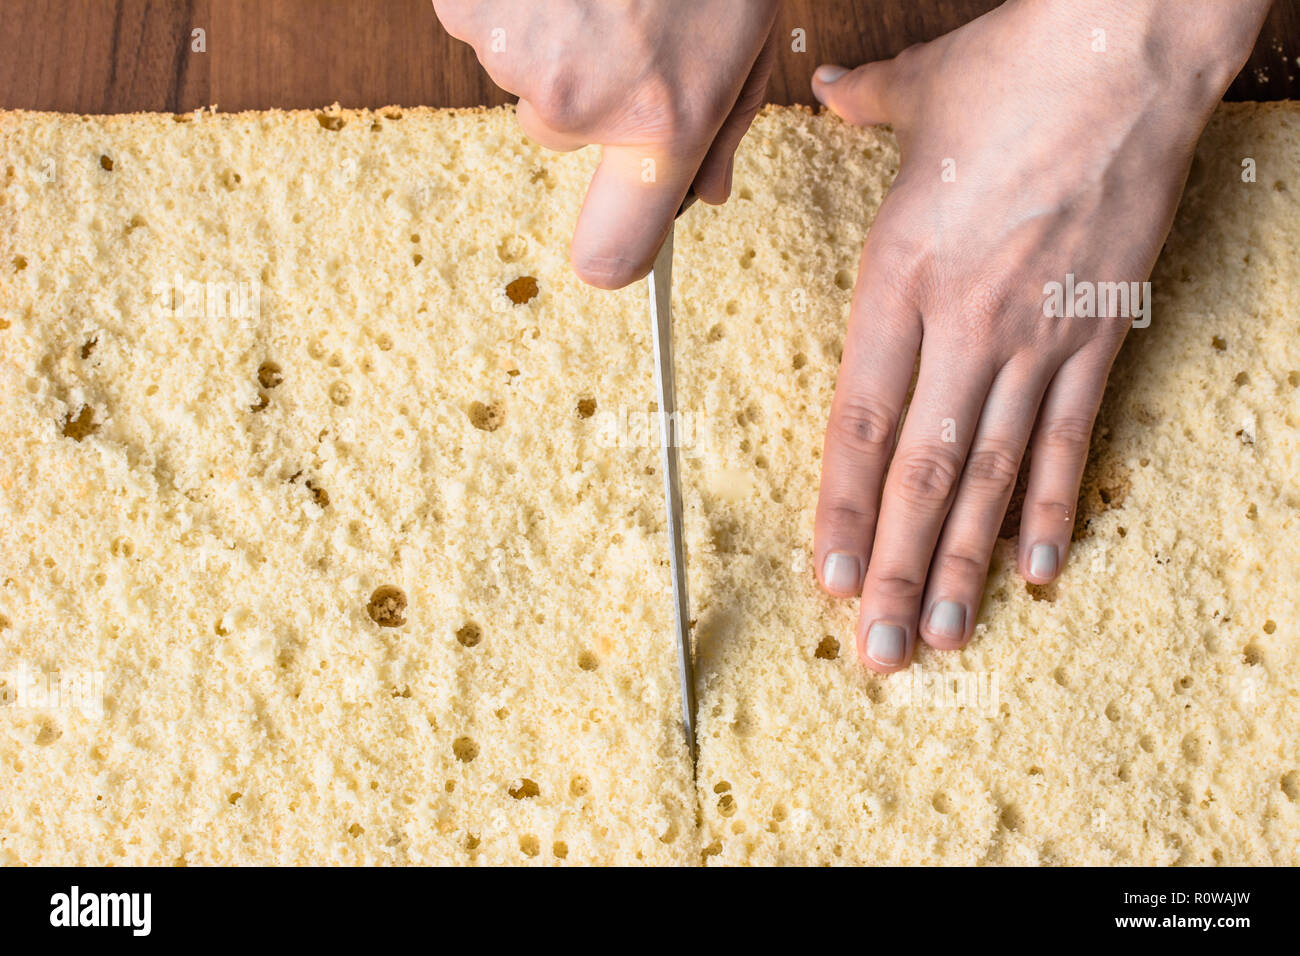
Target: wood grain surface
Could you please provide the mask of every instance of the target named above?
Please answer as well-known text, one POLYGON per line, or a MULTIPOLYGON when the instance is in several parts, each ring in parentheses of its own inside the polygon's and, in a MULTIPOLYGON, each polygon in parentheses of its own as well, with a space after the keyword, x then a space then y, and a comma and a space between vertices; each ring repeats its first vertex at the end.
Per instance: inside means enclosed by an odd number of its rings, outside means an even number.
MULTIPOLYGON (((181 111, 214 104, 223 110, 318 107, 337 101, 346 106, 459 106, 500 104, 511 100, 486 77, 469 48, 449 37, 440 27, 427 0, 4 0, 0 13, 0 107, 82 112, 181 111), (206 52, 192 52, 191 35, 196 28, 205 31, 206 52)), ((768 93, 776 103, 811 103, 809 76, 821 61, 850 65, 892 55, 912 43, 935 37, 998 5, 994 0, 785 0, 780 28, 787 38, 796 27, 806 31, 806 52, 795 52, 785 42, 768 93)), ((1251 61, 1229 92, 1229 99, 1276 99, 1300 97, 1300 0, 1277 0, 1251 61)))

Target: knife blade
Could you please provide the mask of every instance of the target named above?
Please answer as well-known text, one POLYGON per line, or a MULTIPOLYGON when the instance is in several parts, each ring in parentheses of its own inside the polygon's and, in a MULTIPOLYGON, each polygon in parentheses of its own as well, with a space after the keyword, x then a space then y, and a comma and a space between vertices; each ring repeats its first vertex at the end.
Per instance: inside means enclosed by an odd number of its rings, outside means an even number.
MULTIPOLYGON (((671 300, 674 226, 670 224, 667 235, 647 279, 653 334, 656 391, 658 398, 661 455, 669 545, 670 568, 674 603, 674 619, 681 689, 683 723, 688 750, 694 763, 696 756, 695 716, 696 706, 693 651, 690 630, 689 598, 685 560, 682 503, 678 453, 681 431, 676 402, 672 341, 671 300)), ((679 217, 695 200, 693 192, 686 197, 678 212, 679 217)))

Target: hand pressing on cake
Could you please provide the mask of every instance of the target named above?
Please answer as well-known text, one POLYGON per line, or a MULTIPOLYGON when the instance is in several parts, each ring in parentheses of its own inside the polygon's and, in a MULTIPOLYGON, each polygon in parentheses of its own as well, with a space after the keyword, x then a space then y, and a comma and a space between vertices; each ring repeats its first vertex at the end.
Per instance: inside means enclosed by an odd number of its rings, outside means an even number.
POLYGON ((1269 5, 1261 0, 1113 0, 1082 5, 1068 0, 1015 0, 941 38, 853 71, 822 66, 813 81, 817 97, 851 124, 892 123, 903 154, 899 175, 871 228, 861 261, 825 443, 815 535, 815 562, 823 588, 837 596, 861 595, 857 639, 860 656, 871 669, 888 674, 910 664, 918 637, 939 650, 961 648, 971 637, 996 537, 1028 447, 1031 464, 1019 533, 1018 566, 1027 581, 1042 584, 1056 578, 1066 560, 1091 430, 1111 365, 1128 330, 1151 302, 1141 291, 1168 232, 1200 131, 1248 54, 1269 5), (1082 296, 1089 285, 1105 318, 1059 316, 1052 283, 1082 296), (919 370, 905 420, 903 414, 918 354, 919 370))
POLYGON ((647 4, 607 3, 585 0, 433 0, 436 13, 449 33, 473 46, 483 66, 499 86, 520 97, 516 116, 526 135, 544 147, 565 151, 596 143, 604 148, 576 226, 570 250, 574 271, 588 283, 607 289, 619 288, 647 274, 675 214, 692 184, 703 201, 722 204, 730 193, 733 154, 762 103, 774 53, 771 37, 777 0, 663 0, 647 4))

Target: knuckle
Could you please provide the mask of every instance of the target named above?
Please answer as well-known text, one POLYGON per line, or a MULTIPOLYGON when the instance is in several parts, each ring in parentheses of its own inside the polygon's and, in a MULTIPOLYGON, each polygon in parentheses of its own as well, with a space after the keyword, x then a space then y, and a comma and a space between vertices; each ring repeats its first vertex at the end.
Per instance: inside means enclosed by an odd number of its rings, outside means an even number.
POLYGON ((895 568, 885 568, 869 582, 869 588, 873 593, 882 597, 904 601, 914 601, 920 598, 924 585, 924 578, 907 569, 895 568))
POLYGON ((1033 501, 1026 511, 1026 516, 1032 516, 1045 529, 1064 526, 1071 526, 1075 515, 1075 505, 1053 500, 1033 501))
POLYGON ((822 516, 828 527, 845 527, 860 528, 873 526, 877 516, 877 510, 865 501, 857 501, 846 498, 833 498, 824 503, 822 516))
MULTIPOLYGON (((945 323, 958 339, 970 345, 978 345, 987 349, 992 345, 1004 343, 1019 311, 1015 302, 1016 294, 1008 280, 996 277, 983 277, 972 282, 961 297, 959 311, 946 317, 953 321, 945 323)), ((1023 331, 1016 336, 1023 339, 1023 331)))
MULTIPOLYGON (((925 284, 930 264, 934 258, 930 237, 912 235, 882 228, 878 233, 869 232, 862 256, 861 271, 875 264, 887 290, 900 295, 925 284)), ((891 208, 894 213, 902 213, 902 219, 907 220, 907 202, 902 202, 903 209, 897 208, 900 201, 892 194, 884 200, 887 204, 894 198, 891 208)))
POLYGON ((1090 443, 1093 425, 1092 419, 1079 416, 1058 416, 1045 423, 1039 441, 1044 449, 1053 452, 1076 455, 1085 453, 1090 443))
POLYGON ((471 43, 478 39, 472 35, 474 5, 458 0, 433 0, 432 5, 439 23, 446 32, 453 37, 464 42, 471 43))
POLYGON ((925 506, 935 506, 948 502, 956 483, 958 470, 950 455, 931 447, 909 452, 897 460, 894 467, 898 469, 896 491, 908 503, 925 506))
POLYGON ((916 84, 927 75, 925 50, 928 44, 916 43, 905 48, 886 63, 888 82, 884 84, 882 95, 894 114, 902 109, 902 115, 909 113, 908 105, 914 101, 916 84))
POLYGON ((1004 311, 1017 292, 1023 293, 1022 283, 1016 286, 1008 276, 996 274, 985 274, 973 280, 968 287, 963 298, 963 303, 966 310, 975 316, 988 317, 994 316, 1004 311))
POLYGON ((985 445, 974 450, 969 457, 965 469, 965 479, 975 490, 991 497, 1000 498, 1009 495, 1014 488, 1020 465, 1020 456, 1010 448, 996 445, 985 445))
POLYGON ((689 104, 683 101, 677 88, 663 76, 652 75, 643 79, 627 100, 617 108, 619 127, 629 134, 666 147, 672 152, 693 150, 704 142, 707 130, 712 133, 711 120, 694 116, 689 104))
POLYGON ((579 88, 571 74, 558 70, 545 73, 538 79, 527 97, 539 117, 548 127, 561 132, 570 133, 580 131, 587 123, 589 111, 579 92, 579 88))
POLYGON ((893 62, 894 68, 906 75, 916 72, 921 66, 920 62, 924 50, 927 44, 920 42, 907 46, 894 57, 893 62))
POLYGON ((955 550, 942 553, 936 560, 936 569, 941 577, 948 581, 983 581, 988 563, 986 558, 973 556, 969 551, 955 550))
POLYGON ((832 413, 831 422, 832 435, 848 449, 856 454, 883 457, 888 451, 892 442, 895 426, 893 416, 878 403, 863 396, 851 395, 843 400, 832 413))
POLYGON ((766 99, 766 87, 762 84, 751 84, 744 89, 732 108, 733 113, 740 116, 750 117, 761 109, 766 99))

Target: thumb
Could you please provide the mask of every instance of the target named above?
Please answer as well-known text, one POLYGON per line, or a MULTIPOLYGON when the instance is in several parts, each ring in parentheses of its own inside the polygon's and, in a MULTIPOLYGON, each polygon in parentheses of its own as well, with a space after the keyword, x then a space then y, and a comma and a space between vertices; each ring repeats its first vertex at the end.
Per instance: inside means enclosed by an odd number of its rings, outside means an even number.
POLYGON ((812 89, 817 99, 847 122, 854 125, 870 125, 893 122, 894 117, 888 107, 888 90, 893 70, 894 60, 881 60, 862 65, 853 70, 831 64, 821 65, 813 74, 812 89))
POLYGON ((643 148, 624 146, 605 146, 579 215, 569 253, 576 273, 583 281, 604 289, 617 289, 647 274, 699 167, 699 157, 672 153, 663 147, 643 148))

